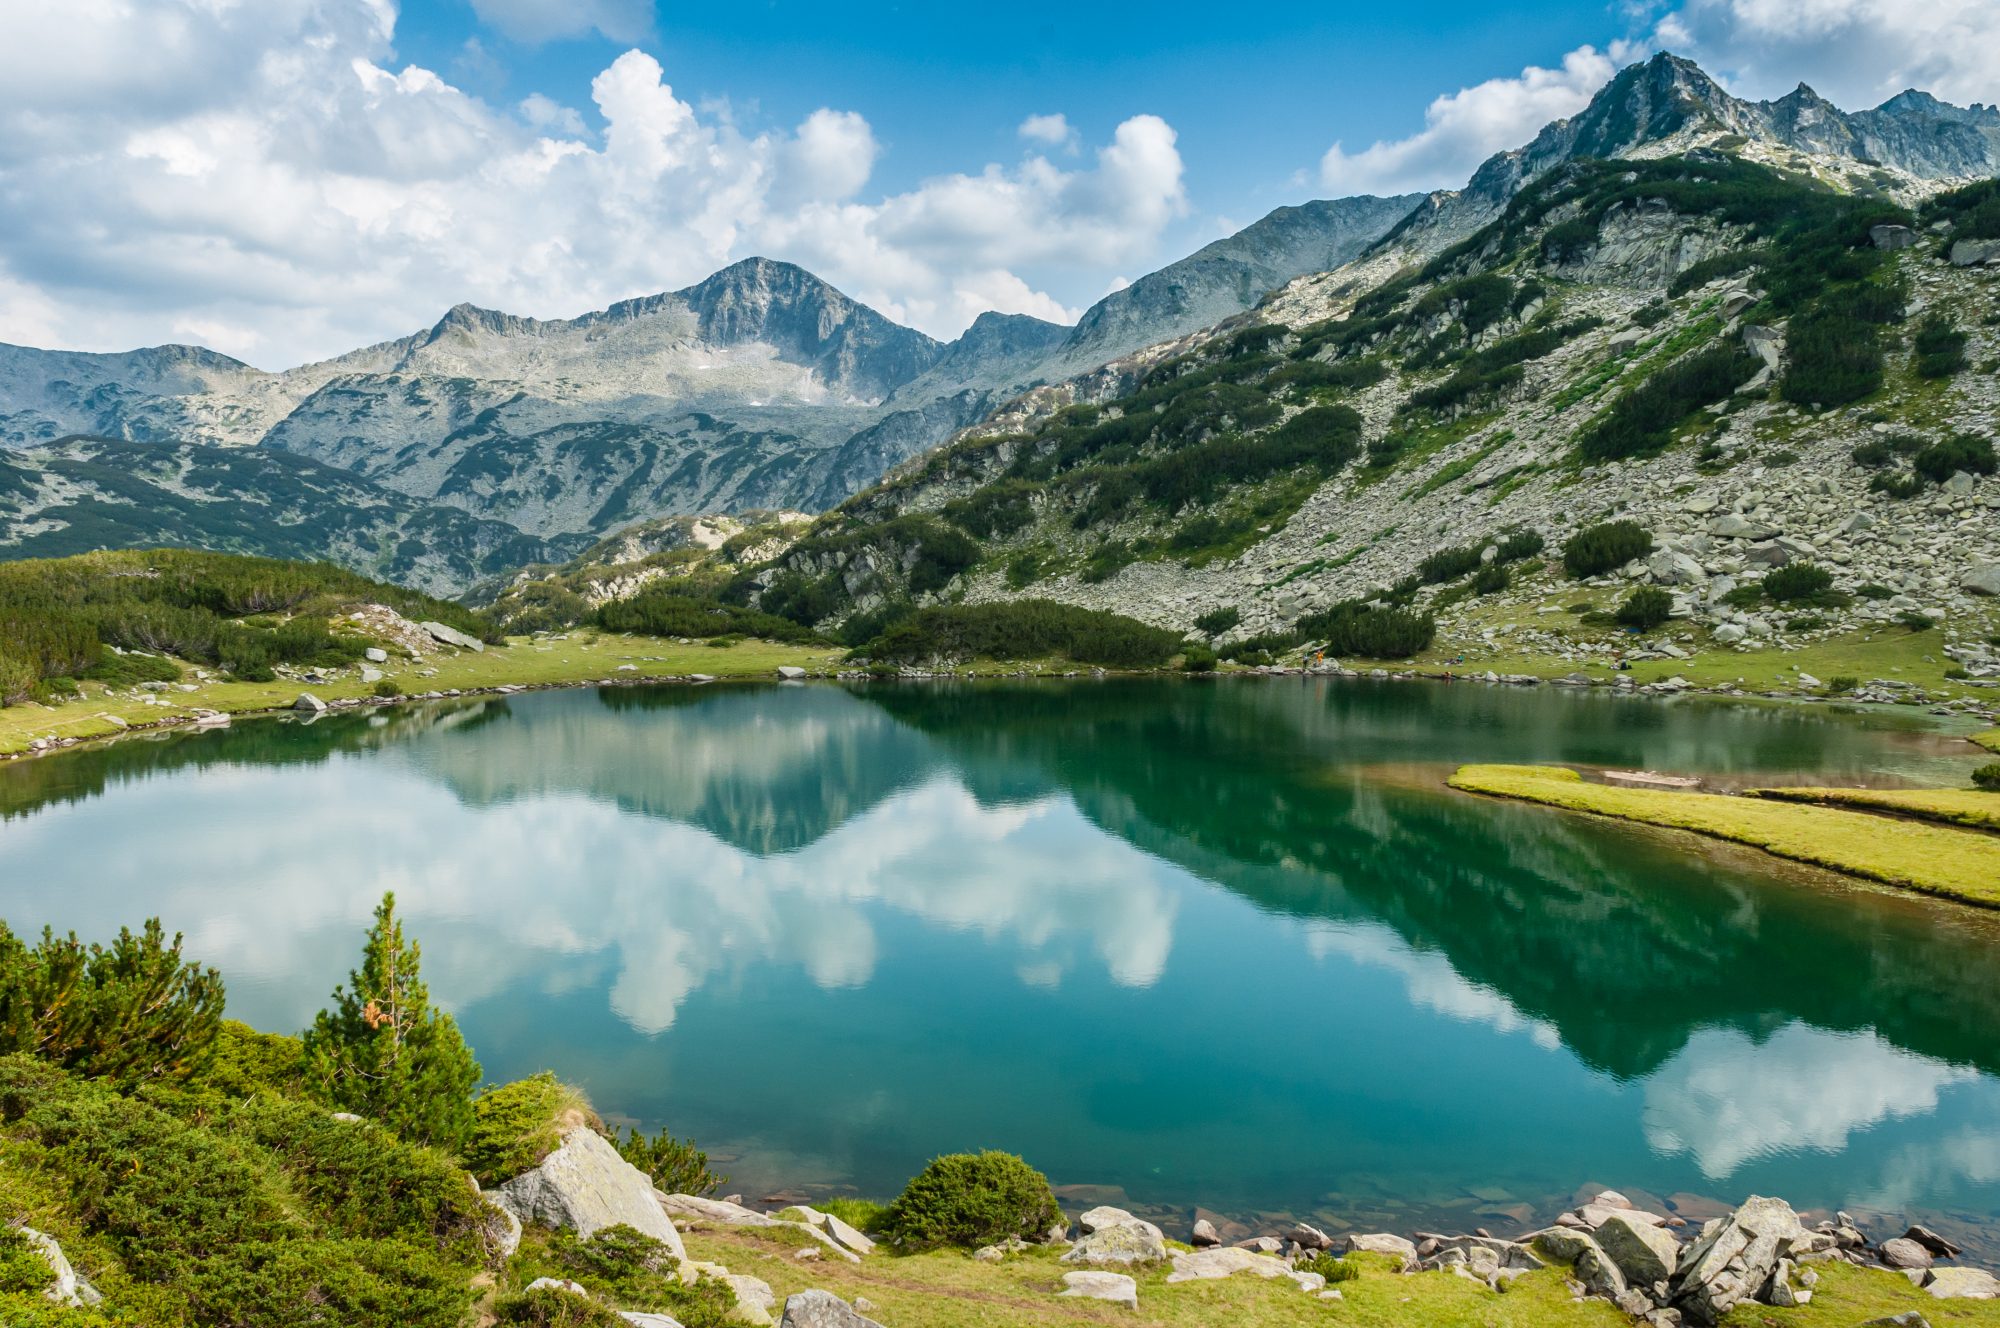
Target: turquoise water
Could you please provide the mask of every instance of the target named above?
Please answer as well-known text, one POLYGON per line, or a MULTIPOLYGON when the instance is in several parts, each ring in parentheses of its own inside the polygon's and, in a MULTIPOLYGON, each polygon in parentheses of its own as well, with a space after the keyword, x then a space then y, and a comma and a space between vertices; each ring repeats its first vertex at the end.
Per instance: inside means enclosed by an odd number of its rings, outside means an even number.
POLYGON ((0 769, 0 917, 100 937, 155 913, 228 977, 232 1013, 264 1029, 300 1028, 354 962, 372 904, 392 889, 423 948, 432 994, 455 1009, 492 1079, 554 1067, 615 1118, 693 1136, 721 1157, 739 1191, 890 1194, 933 1153, 985 1145, 1021 1152, 1076 1198, 1111 1197, 1180 1220, 1197 1204, 1251 1224, 1296 1216, 1352 1225, 1508 1226, 1545 1217, 1587 1183, 1668 1199, 1692 1215, 1753 1192, 1950 1227, 1988 1249, 2000 1217, 2000 928, 1989 914, 1852 886, 1741 850, 1448 792, 1438 782, 1460 760, 1558 760, 1766 779, 1947 776, 1968 765, 1963 744, 1798 709, 1523 689, 1296 679, 672 688, 553 692, 122 743, 0 769))

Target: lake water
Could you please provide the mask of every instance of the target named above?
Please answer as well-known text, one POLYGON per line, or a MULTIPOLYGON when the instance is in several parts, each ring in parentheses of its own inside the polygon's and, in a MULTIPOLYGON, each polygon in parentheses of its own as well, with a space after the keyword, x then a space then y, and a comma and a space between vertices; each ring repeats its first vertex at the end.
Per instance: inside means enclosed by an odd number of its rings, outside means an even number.
POLYGON ((1564 761, 1762 778, 1961 778, 1967 746, 1803 709, 1477 686, 1287 679, 587 689, 282 721, 82 751, 0 768, 0 915, 19 931, 51 924, 99 939, 155 913, 227 976, 232 1014, 268 1030, 301 1028, 355 961, 373 903, 391 889, 421 943, 432 994, 455 1010, 492 1080, 549 1068, 584 1085, 607 1116, 696 1137, 752 1199, 780 1189, 888 1197, 934 1153, 989 1146, 1022 1153, 1075 1198, 1115 1198, 1185 1223, 1194 1204, 1253 1225, 1296 1215, 1345 1227, 1514 1226, 1547 1217, 1589 1183, 1669 1200, 1694 1217, 1755 1191, 1891 1219, 1916 1214, 1994 1251, 2000 1218, 2000 920, 1979 911, 1857 887, 1742 850, 1449 792, 1439 781, 1460 760, 1564 761))

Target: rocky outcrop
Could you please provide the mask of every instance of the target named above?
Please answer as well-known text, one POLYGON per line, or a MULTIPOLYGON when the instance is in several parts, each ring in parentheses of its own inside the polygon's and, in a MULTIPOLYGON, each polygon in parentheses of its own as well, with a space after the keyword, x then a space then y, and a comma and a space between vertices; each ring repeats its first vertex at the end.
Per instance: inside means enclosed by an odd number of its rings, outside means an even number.
POLYGON ((1082 1235, 1062 1258, 1062 1262, 1107 1266, 1131 1266, 1163 1262, 1169 1254, 1160 1228, 1122 1209, 1106 1206, 1089 1210, 1078 1219, 1082 1235))
POLYGON ((562 1144, 535 1168, 500 1185, 491 1196, 523 1221, 573 1231, 587 1238, 603 1228, 623 1224, 664 1243, 678 1260, 687 1257, 679 1232, 657 1199, 650 1178, 622 1158, 607 1140, 587 1127, 576 1127, 564 1135, 562 1144))
POLYGON ((823 1290, 809 1290, 787 1297, 779 1328, 883 1328, 874 1320, 866 1317, 855 1308, 831 1293, 823 1290))
POLYGON ((1304 1291, 1318 1291, 1325 1287, 1325 1278, 1320 1274, 1298 1270, 1282 1259, 1244 1249, 1229 1247, 1174 1254, 1166 1281, 1170 1284, 1199 1280, 1217 1280, 1241 1273, 1267 1279, 1290 1278, 1304 1291))
POLYGON ((1727 1218, 1712 1219, 1680 1260, 1681 1269, 1672 1286, 1668 1302, 1693 1324, 1713 1325, 1738 1304, 1747 1301, 1803 1303, 1790 1283, 1794 1253, 1820 1248, 1819 1241, 1810 1239, 1794 1210, 1781 1199, 1753 1196, 1727 1218))

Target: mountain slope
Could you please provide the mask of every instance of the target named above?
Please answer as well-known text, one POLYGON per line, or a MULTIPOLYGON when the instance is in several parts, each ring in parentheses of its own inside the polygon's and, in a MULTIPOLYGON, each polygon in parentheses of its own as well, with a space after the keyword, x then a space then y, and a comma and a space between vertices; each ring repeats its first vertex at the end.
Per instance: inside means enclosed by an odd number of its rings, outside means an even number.
POLYGON ((180 547, 310 561, 326 561, 438 595, 458 595, 474 582, 528 563, 558 560, 578 550, 584 540, 541 541, 499 522, 478 519, 452 508, 423 504, 338 469, 273 450, 74 437, 46 446, 0 454, 0 558, 56 557, 102 549, 180 547))
POLYGON ((1975 677, 2000 677, 2000 501, 1994 443, 2000 424, 2000 332, 1989 317, 2000 289, 2000 220, 1991 183, 1938 196, 1919 212, 1700 145, 1683 154, 1610 161, 1579 159, 1541 172, 1467 239, 1367 290, 1338 318, 1290 318, 1282 302, 1133 375, 1131 385, 1048 415, 1004 417, 968 433, 833 513, 769 565, 738 577, 733 593, 757 607, 837 632, 864 649, 927 605, 1043 597, 1187 630, 1200 618, 1243 658, 1319 644, 1343 655, 1403 658, 1437 640, 1466 666, 1534 654, 1573 661, 1821 649, 1852 659, 1896 658, 1895 634, 1946 628, 1914 652, 1956 660, 1975 677), (1650 638, 1623 635, 1610 618, 1638 589, 1658 592, 1630 610, 1650 638))

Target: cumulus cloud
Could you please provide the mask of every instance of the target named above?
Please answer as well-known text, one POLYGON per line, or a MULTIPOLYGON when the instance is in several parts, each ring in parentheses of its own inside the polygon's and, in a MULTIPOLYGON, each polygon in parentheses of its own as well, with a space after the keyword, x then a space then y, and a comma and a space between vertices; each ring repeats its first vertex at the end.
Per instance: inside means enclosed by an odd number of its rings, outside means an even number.
MULTIPOLYGON (((434 70, 395 64, 390 0, 267 0, 253 7, 188 0, 76 0, 58 21, 27 15, 0 51, 0 290, 0 340, 100 350, 155 343, 198 325, 224 334, 217 348, 275 368, 415 330, 461 299, 546 318, 695 282, 726 263, 757 253, 800 262, 860 298, 935 335, 952 336, 983 309, 1073 317, 1040 283, 1065 273, 1089 277, 1150 247, 1186 206, 1174 129, 1153 115, 1129 118, 1089 161, 1060 167, 1036 151, 1014 164, 940 176, 896 195, 868 194, 881 145, 862 114, 823 107, 792 128, 740 126, 727 108, 699 107, 678 94, 658 59, 637 48, 616 57, 590 84, 595 116, 540 92, 505 108, 468 93, 434 70)), ((487 16, 521 25, 542 8, 510 0, 487 16)))
POLYGON ((1047 146, 1065 148, 1072 152, 1078 150, 1080 135, 1072 128, 1062 113, 1030 115, 1018 127, 1017 131, 1020 138, 1047 146))
POLYGON ((1424 129, 1408 138, 1378 141, 1352 154, 1337 141, 1320 160, 1320 179, 1328 190, 1338 194, 1390 194, 1460 186, 1486 156, 1527 142, 1548 122, 1575 114, 1635 51, 1621 42, 1608 52, 1587 45, 1567 54, 1558 69, 1529 66, 1517 76, 1497 78, 1434 99, 1426 109, 1424 129))
POLYGON ((1763 98, 1783 94, 1802 80, 1838 104, 1853 109, 1874 105, 1906 88, 1918 88, 1955 102, 1992 102, 2000 82, 2000 7, 1987 0, 1941 0, 1917 6, 1899 0, 1692 0, 1657 19, 1652 42, 1699 61, 1741 95, 1763 98))

